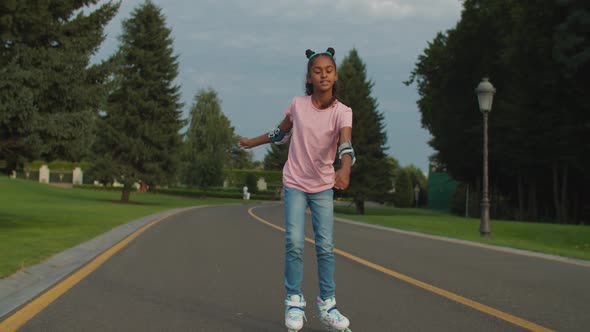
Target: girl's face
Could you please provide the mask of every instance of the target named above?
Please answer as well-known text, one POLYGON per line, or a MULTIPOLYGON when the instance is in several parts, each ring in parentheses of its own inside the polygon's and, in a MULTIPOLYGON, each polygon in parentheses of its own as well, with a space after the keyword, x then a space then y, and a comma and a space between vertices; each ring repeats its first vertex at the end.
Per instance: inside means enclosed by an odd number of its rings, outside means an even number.
POLYGON ((337 72, 332 59, 327 55, 318 55, 310 69, 307 76, 307 83, 312 84, 315 92, 325 92, 330 91, 331 93, 334 83, 338 80, 337 72))

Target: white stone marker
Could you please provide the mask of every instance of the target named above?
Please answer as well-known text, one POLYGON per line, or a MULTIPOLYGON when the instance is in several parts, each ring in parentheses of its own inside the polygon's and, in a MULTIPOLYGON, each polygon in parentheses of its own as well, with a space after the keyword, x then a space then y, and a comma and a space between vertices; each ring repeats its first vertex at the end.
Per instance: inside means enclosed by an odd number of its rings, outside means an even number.
POLYGON ((262 191, 263 190, 267 190, 267 184, 264 178, 259 178, 257 182, 257 186, 258 190, 262 191))
POLYGON ((39 172, 39 182, 42 183, 49 183, 50 175, 50 171, 47 165, 44 165, 40 167, 39 172))
POLYGON ((82 185, 83 183, 83 173, 80 167, 76 167, 73 171, 73 176, 72 183, 75 185, 82 185))

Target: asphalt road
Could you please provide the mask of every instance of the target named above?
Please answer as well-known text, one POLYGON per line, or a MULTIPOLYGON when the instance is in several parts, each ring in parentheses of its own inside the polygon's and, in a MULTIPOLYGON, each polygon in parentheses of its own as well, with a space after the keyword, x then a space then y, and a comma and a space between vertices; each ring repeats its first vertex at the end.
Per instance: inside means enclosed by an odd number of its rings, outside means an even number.
MULTIPOLYGON (((284 233, 264 223, 260 219, 283 227, 282 204, 209 207, 187 211, 168 218, 147 230, 26 323, 20 331, 284 331, 284 289, 282 284, 284 264, 284 233), (249 208, 258 219, 248 213, 249 208)), ((351 329, 355 332, 384 331, 518 331, 549 329, 559 331, 590 331, 590 281, 590 267, 542 259, 337 222, 335 226, 336 248, 356 257, 360 262, 338 255, 336 259, 337 306, 351 321, 351 329)), ((318 292, 314 246, 308 242, 306 246, 303 291, 308 301, 307 315, 308 321, 302 331, 323 331, 315 312, 314 300, 318 292)), ((307 224, 308 237, 313 238, 312 229, 307 224)))

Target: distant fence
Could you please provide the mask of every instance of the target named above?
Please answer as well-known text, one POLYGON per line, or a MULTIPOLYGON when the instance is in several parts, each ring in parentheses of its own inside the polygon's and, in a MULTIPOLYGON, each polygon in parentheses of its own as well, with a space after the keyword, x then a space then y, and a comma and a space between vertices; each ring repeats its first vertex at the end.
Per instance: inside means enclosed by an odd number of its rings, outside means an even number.
POLYGON ((430 209, 447 212, 451 212, 451 203, 453 195, 459 183, 446 173, 440 172, 431 172, 428 177, 428 208, 430 209))
POLYGON ((54 183, 78 185, 84 184, 84 174, 81 168, 77 167, 70 171, 59 170, 51 171, 47 165, 42 165, 38 170, 26 169, 19 171, 12 171, 10 177, 37 181, 43 183, 54 183))
MULTIPOLYGON (((91 176, 85 176, 82 167, 78 166, 74 163, 64 162, 54 162, 48 164, 40 161, 36 161, 25 165, 24 169, 17 171, 12 171, 10 177, 35 181, 43 183, 82 185, 92 185, 103 186, 91 176)), ((224 170, 225 180, 223 184, 223 188, 232 187, 241 187, 247 183, 246 177, 251 176, 256 180, 253 185, 257 191, 275 191, 279 192, 282 187, 282 171, 236 170, 224 170)), ((112 187, 122 187, 122 185, 113 179, 112 187)), ((82 166, 90 167, 90 164, 83 164, 82 166)), ((137 182, 134 187, 139 188, 140 186, 137 182)))

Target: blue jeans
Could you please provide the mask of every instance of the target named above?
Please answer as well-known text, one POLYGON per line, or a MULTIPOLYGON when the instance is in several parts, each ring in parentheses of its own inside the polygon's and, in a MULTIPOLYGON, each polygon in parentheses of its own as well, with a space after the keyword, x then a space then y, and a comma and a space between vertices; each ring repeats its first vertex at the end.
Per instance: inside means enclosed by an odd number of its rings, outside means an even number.
POLYGON ((333 208, 333 190, 329 189, 318 193, 309 194, 293 188, 285 187, 284 192, 285 221, 286 229, 285 286, 288 296, 301 294, 301 286, 303 275, 303 253, 305 242, 304 228, 306 217, 306 208, 309 207, 311 211, 312 223, 315 236, 315 242, 318 270, 318 277, 320 293, 320 297, 324 299, 335 296, 335 287, 334 274, 335 268, 333 236, 334 215, 333 208))

